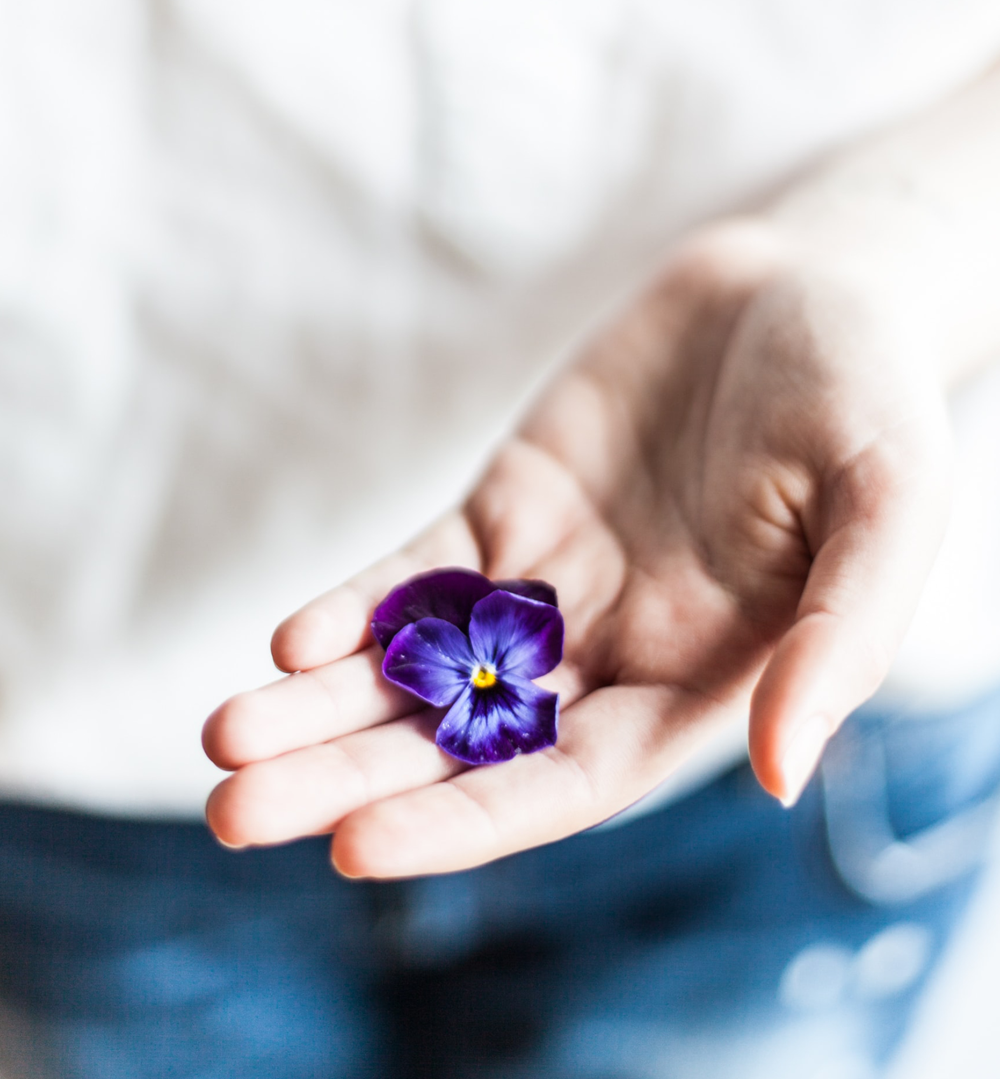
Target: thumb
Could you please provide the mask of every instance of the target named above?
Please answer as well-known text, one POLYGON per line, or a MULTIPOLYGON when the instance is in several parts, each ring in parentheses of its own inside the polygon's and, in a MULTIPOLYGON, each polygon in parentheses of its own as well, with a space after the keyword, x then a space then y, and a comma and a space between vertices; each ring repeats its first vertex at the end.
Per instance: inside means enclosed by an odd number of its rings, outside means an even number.
POLYGON ((944 533, 949 503, 947 442, 926 434, 919 445, 884 440, 874 443, 842 470, 825 495, 828 523, 810 569, 793 625, 781 638, 754 691, 750 717, 750 758, 761 785, 788 806, 795 802, 814 771, 826 742, 849 713, 874 693, 885 676, 914 611, 944 533))

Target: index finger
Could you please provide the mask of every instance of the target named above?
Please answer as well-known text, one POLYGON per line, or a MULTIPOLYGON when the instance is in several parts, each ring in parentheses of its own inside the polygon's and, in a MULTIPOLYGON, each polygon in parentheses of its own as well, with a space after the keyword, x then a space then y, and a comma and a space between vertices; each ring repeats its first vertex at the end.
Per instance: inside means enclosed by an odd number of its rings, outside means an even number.
POLYGON ((307 671, 350 655, 371 643, 370 621, 374 608, 395 585, 412 575, 443 565, 454 565, 479 570, 482 563, 479 548, 465 514, 457 511, 445 516, 409 545, 365 570, 347 582, 318 597, 284 620, 274 632, 271 643, 272 656, 277 667, 284 672, 307 671))

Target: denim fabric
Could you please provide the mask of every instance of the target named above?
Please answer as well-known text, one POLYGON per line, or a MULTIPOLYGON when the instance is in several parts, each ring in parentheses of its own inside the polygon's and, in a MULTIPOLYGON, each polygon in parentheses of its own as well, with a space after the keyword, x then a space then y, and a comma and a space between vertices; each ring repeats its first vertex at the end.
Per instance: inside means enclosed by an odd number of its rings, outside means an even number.
POLYGON ((1000 696, 999 692, 956 714, 919 718, 862 710, 844 726, 799 805, 789 813, 760 791, 747 767, 735 769, 686 799, 618 828, 591 832, 466 873, 390 884, 346 883, 327 869, 327 840, 309 840, 272 850, 232 853, 219 848, 201 826, 114 820, 13 805, 0 806, 0 1000, 32 1030, 0 1066, 63 1079, 362 1079, 731 1079, 867 1079, 878 1075, 904 1031, 915 1002, 973 888, 1000 777, 1000 696))

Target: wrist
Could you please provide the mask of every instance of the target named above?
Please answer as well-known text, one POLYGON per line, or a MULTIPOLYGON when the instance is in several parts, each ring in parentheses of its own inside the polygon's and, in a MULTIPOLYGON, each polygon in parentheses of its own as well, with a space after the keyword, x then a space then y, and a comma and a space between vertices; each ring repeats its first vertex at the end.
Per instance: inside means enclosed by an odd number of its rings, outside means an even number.
POLYGON ((897 327, 897 333, 914 355, 923 354, 947 387, 1000 353, 1000 304, 995 300, 1000 279, 1000 143, 995 136, 1000 117, 1000 68, 948 100, 899 126, 842 152, 781 194, 762 214, 806 262, 858 285, 897 327))
POLYGON ((987 324, 993 317, 985 296, 977 297, 980 285, 970 250, 931 203, 916 192, 880 176, 869 183, 851 176, 830 176, 793 191, 769 208, 765 215, 790 260, 803 273, 826 280, 860 298, 911 363, 947 389, 977 362, 991 338, 1000 334, 987 324))
MULTIPOLYGON (((897 238, 904 234, 912 243, 919 233, 915 221, 905 222, 903 212, 892 207, 876 222, 870 199, 863 214, 848 198, 836 213, 832 196, 824 195, 822 207, 810 192, 799 191, 760 214, 722 220, 690 236, 679 246, 668 268, 663 291, 695 323, 727 296, 734 312, 752 302, 767 303, 766 295, 796 296, 804 317, 821 322, 825 335, 862 337, 868 342, 881 341, 875 350, 906 364, 909 378, 945 391, 953 373, 941 359, 952 359, 955 351, 947 346, 955 317, 949 305, 926 295, 937 276, 933 265, 906 255, 897 238), (863 220, 871 209, 872 221, 863 220)), ((928 237, 918 245, 930 263, 943 244, 928 237)))

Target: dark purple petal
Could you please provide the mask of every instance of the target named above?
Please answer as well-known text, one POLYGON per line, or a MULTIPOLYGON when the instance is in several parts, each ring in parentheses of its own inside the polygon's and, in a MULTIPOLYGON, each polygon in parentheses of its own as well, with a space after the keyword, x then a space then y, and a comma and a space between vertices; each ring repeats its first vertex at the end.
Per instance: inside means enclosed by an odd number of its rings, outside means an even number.
POLYGON ((505 591, 496 591, 479 601, 474 607, 470 621, 469 634, 473 654, 478 661, 492 664, 503 679, 513 674, 525 679, 536 678, 552 670, 562 659, 564 631, 563 617, 557 609, 547 604, 517 596, 505 591))
POLYGON ((553 586, 542 580, 530 579, 508 579, 493 582, 495 588, 556 607, 558 607, 557 594, 553 586))
POLYGON ((452 704, 469 682, 475 663, 466 635, 449 622, 436 618, 425 618, 403 627, 391 641, 383 662, 383 673, 388 680, 436 706, 447 706, 452 704))
POLYGON ((528 681, 513 676, 487 690, 477 690, 470 685, 455 702, 438 727, 436 738, 437 745, 454 757, 473 765, 492 763, 508 760, 520 753, 528 753, 554 745, 557 737, 558 713, 558 695, 544 690, 528 681))
POLYGON ((463 568, 451 567, 432 571, 412 577, 393 590, 375 609, 371 626, 376 639, 386 650, 397 633, 405 626, 426 617, 440 618, 467 632, 473 606, 497 587, 482 574, 463 568))

